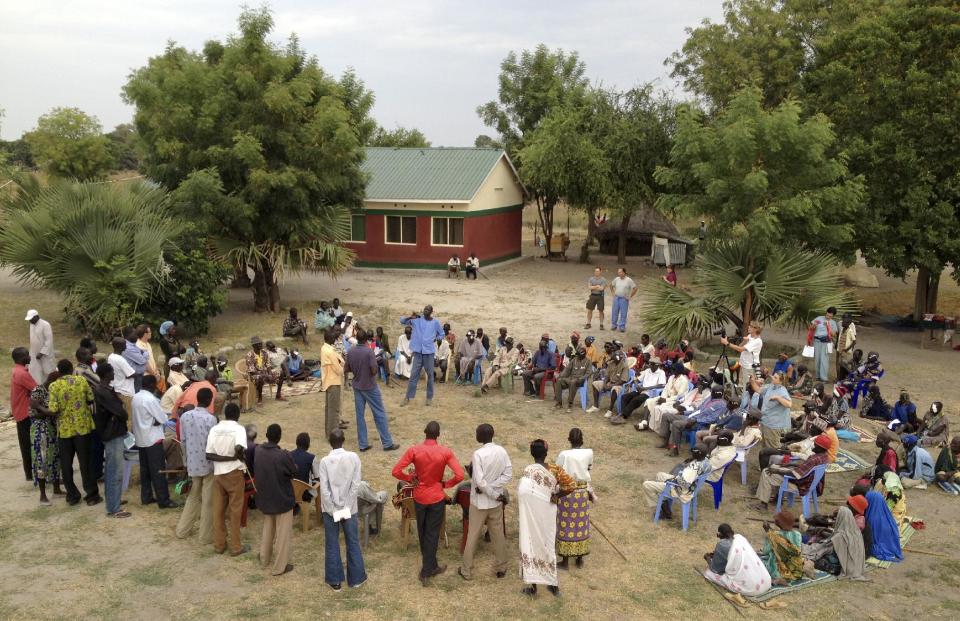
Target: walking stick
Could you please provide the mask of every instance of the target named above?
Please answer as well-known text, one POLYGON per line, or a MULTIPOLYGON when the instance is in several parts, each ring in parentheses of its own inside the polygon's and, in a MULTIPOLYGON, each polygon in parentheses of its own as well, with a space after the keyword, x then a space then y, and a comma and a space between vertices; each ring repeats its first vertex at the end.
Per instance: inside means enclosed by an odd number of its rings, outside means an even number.
POLYGON ((623 553, 607 536, 603 531, 595 519, 591 518, 590 522, 593 529, 597 531, 602 537, 619 555, 625 561, 629 562, 629 560, 623 553))
POLYGON ((477 273, 484 277, 487 280, 489 280, 489 277, 484 273, 477 269, 477 273))
POLYGON ((743 617, 744 615, 739 606, 738 606, 733 602, 729 600, 719 586, 707 578, 700 570, 693 566, 693 570, 708 583, 721 595, 722 599, 728 603, 732 607, 736 610, 739 616, 743 617))

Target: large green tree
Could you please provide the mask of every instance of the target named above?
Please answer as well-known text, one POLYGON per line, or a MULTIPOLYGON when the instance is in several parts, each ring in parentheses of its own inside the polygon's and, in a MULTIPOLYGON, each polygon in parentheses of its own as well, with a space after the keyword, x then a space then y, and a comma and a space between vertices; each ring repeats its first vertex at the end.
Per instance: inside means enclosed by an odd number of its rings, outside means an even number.
POLYGON ((339 272, 350 265, 353 254, 341 244, 349 231, 349 209, 361 206, 366 181, 360 169, 363 139, 358 122, 365 115, 350 106, 364 106, 362 87, 352 92, 323 71, 316 59, 307 55, 293 36, 283 48, 267 40, 275 25, 269 11, 265 8, 243 11, 238 20, 239 32, 224 42, 207 41, 202 52, 192 52, 170 43, 163 53, 132 73, 123 90, 125 100, 136 106, 135 124, 145 150, 142 168, 149 177, 176 191, 176 205, 183 216, 200 221, 213 236, 221 252, 236 264, 252 270, 255 311, 279 309, 279 282, 285 272, 305 269, 339 272))
POLYGON ((865 14, 854 24, 830 37, 818 51, 815 66, 804 83, 810 103, 830 116, 850 156, 850 168, 867 178, 868 209, 856 226, 856 239, 865 259, 899 278, 917 270, 914 318, 936 311, 939 279, 946 265, 954 265, 954 278, 960 277, 960 168, 960 14, 956 2, 943 0, 895 0, 865 14))
POLYGON ((135 127, 129 123, 118 125, 110 132, 106 136, 110 142, 110 150, 117 170, 126 171, 136 171, 139 167, 140 156, 138 150, 138 140, 135 127))
MULTIPOLYGON (((673 191, 660 197, 661 207, 700 217, 727 237, 745 239, 752 250, 745 269, 750 273, 757 258, 789 243, 813 250, 829 252, 843 259, 852 260, 855 247, 853 230, 863 202, 864 189, 862 179, 849 174, 843 157, 831 155, 836 139, 828 121, 820 114, 803 120, 799 104, 789 101, 771 110, 763 109, 759 89, 747 88, 735 97, 727 108, 709 123, 694 109, 686 106, 679 111, 670 167, 659 168, 656 179, 673 191)), ((754 287, 748 282, 746 310, 752 308, 749 298, 754 287)))
POLYGON ((484 123, 497 131, 500 142, 505 148, 527 184, 528 193, 535 198, 539 218, 548 246, 553 234, 553 210, 560 197, 554 184, 538 187, 532 180, 545 178, 540 174, 524 173, 523 151, 532 135, 551 111, 564 106, 575 107, 586 94, 588 82, 584 75, 585 66, 576 52, 552 51, 541 43, 533 50, 525 50, 519 54, 511 51, 500 65, 498 98, 478 107, 477 111, 484 123))
POLYGON ((407 147, 426 148, 432 145, 421 131, 415 128, 408 129, 403 127, 398 127, 392 131, 382 127, 378 127, 368 142, 368 146, 383 147, 407 147))
POLYGON ((101 125, 97 119, 76 108, 56 108, 39 118, 35 129, 24 136, 33 158, 42 169, 52 176, 82 180, 103 178, 113 165, 113 159, 110 149, 110 141, 102 132, 101 125))

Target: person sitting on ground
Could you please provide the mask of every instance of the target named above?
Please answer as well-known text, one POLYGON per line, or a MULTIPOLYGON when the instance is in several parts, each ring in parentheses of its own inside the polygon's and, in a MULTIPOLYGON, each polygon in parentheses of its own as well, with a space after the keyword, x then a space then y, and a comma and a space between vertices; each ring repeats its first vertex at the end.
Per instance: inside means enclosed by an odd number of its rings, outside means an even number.
POLYGON ((527 369, 522 374, 524 385, 524 396, 535 396, 539 394, 540 384, 547 371, 555 370, 556 366, 556 356, 548 351, 548 342, 545 340, 540 340, 538 349, 534 354, 527 369))
POLYGON ((792 361, 786 352, 781 351, 778 355, 777 361, 774 366, 772 373, 783 373, 789 382, 795 381, 798 372, 792 361))
POLYGON ((296 308, 290 307, 288 316, 284 321, 282 325, 282 336, 290 338, 302 338, 304 345, 308 344, 308 331, 306 323, 298 318, 298 313, 296 308))
POLYGON ((717 536, 719 540, 713 552, 704 555, 704 559, 709 565, 703 576, 710 581, 734 593, 749 596, 759 596, 770 590, 771 580, 769 573, 750 543, 741 535, 735 533, 729 524, 723 523, 718 526, 717 536))
POLYGON ((346 313, 340 326, 342 333, 343 340, 351 346, 356 345, 357 341, 356 337, 356 333, 359 327, 354 318, 352 311, 346 313))
MULTIPOLYGON (((666 383, 666 375, 660 365, 660 359, 652 356, 647 363, 646 367, 640 374, 636 381, 638 389, 625 395, 621 401, 621 411, 619 416, 624 420, 629 419, 635 410, 640 407, 649 399, 652 392, 663 388, 666 383)), ((636 429, 640 430, 646 427, 646 421, 637 424, 636 429)))
POLYGON ((907 452, 906 461, 906 469, 898 473, 904 488, 911 488, 924 489, 935 480, 935 470, 933 458, 927 450, 918 445, 918 438, 911 434, 903 436, 903 445, 907 452))
POLYGON ((907 506, 905 493, 902 482, 897 474, 884 465, 874 467, 872 478, 868 482, 874 491, 882 494, 890 511, 899 524, 906 519, 907 506))
POLYGON ((796 368, 795 376, 789 387, 792 396, 800 398, 805 398, 809 396, 812 390, 814 382, 814 378, 807 368, 805 364, 798 364, 796 368))
POLYGON ((610 391, 608 408, 603 416, 608 419, 612 417, 617 398, 624 387, 630 380, 629 369, 625 354, 612 343, 607 344, 611 346, 609 352, 610 357, 602 379, 595 380, 592 384, 594 405, 588 409, 586 413, 599 412, 599 405, 602 391, 610 391))
POLYGON ((853 515, 855 523, 861 534, 866 558, 871 556, 872 536, 869 526, 866 521, 865 514, 868 507, 868 503, 864 495, 869 491, 869 487, 865 485, 855 484, 851 490, 850 494, 847 498, 847 506, 851 511, 853 515))
MULTIPOLYGON (((785 467, 778 465, 772 465, 762 470, 757 490, 756 497, 760 502, 756 508, 763 511, 767 510, 772 496, 780 486, 786 475, 791 477, 790 485, 795 487, 799 496, 806 495, 813 481, 813 472, 816 467, 828 464, 827 450, 831 447, 831 440, 826 436, 822 434, 814 439, 813 453, 801 463, 792 467, 785 467)), ((821 478, 815 493, 820 496, 823 490, 823 479, 821 478)))
POLYGON ((872 538, 871 546, 871 556, 881 561, 899 562, 903 560, 899 523, 892 513, 887 503, 878 491, 868 491, 865 495, 868 505, 865 515, 866 522, 869 526, 872 538))
POLYGON ((594 370, 591 362, 587 357, 585 347, 580 346, 577 350, 575 355, 566 365, 558 377, 555 393, 555 409, 562 408, 564 388, 568 390, 567 411, 571 411, 574 398, 580 388, 590 381, 594 370))
POLYGON ((410 379, 410 375, 412 371, 413 352, 411 347, 412 325, 406 325, 403 332, 399 337, 397 343, 396 361, 394 368, 394 372, 397 377, 403 379, 410 379))
POLYGON ((860 416, 867 419, 888 422, 891 416, 891 407, 883 400, 878 384, 874 384, 869 387, 867 394, 864 398, 860 412, 860 416))
POLYGON ((335 323, 339 323, 345 312, 341 306, 340 298, 333 298, 331 305, 331 311, 335 321, 335 323))
POLYGON ((918 430, 919 438, 919 444, 924 447, 938 447, 946 444, 949 436, 949 425, 943 411, 943 404, 939 401, 934 401, 929 410, 922 420, 918 430))
POLYGON ((476 367, 485 358, 485 352, 481 342, 477 339, 473 330, 469 330, 466 334, 466 338, 462 340, 458 346, 457 371, 457 384, 471 383, 476 367))
POLYGON ((475 252, 471 252, 465 263, 466 278, 470 280, 471 276, 475 281, 477 279, 480 266, 480 261, 475 252))
POLYGON ((919 425, 916 405, 911 402, 909 394, 905 391, 901 391, 899 399, 894 405, 890 422, 888 428, 895 431, 906 425, 911 425, 911 430, 915 430, 919 425))
POLYGON ((296 381, 303 381, 308 380, 309 376, 302 356, 298 350, 293 349, 286 360, 286 367, 289 374, 287 379, 291 382, 296 381))
POLYGON ((513 337, 507 337, 504 346, 498 349, 490 370, 481 387, 481 393, 484 394, 488 392, 490 387, 500 380, 503 376, 510 376, 518 360, 518 352, 514 346, 514 341, 513 337))
MULTIPOLYGON (((651 508, 656 508, 661 493, 668 487, 670 488, 670 498, 676 499, 685 504, 691 501, 696 490, 696 485, 699 478, 711 473, 711 465, 706 456, 705 446, 697 445, 691 451, 692 457, 676 475, 664 472, 659 472, 654 480, 644 481, 642 488, 647 506, 651 508)), ((672 519, 671 504, 668 500, 663 500, 660 516, 664 519, 672 519)))
POLYGON ((960 468, 958 468, 958 457, 960 457, 960 437, 954 437, 951 441, 950 445, 943 448, 939 454, 935 466, 935 477, 938 485, 946 492, 955 495, 960 495, 960 468))
POLYGON ((325 301, 321 301, 320 306, 315 313, 314 325, 316 330, 323 332, 333 327, 335 320, 332 309, 330 309, 329 304, 325 301))
POLYGON ((890 447, 890 439, 880 434, 874 442, 880 451, 876 460, 875 465, 886 465, 892 471, 899 471, 899 466, 898 457, 896 451, 890 447))
POLYGON ((812 579, 815 575, 813 563, 804 559, 802 555, 802 538, 800 533, 796 528, 796 519, 792 512, 786 510, 775 514, 773 519, 776 529, 766 522, 762 523, 766 536, 766 540, 760 556, 772 580, 772 585, 779 586, 784 586, 805 576, 812 579))
POLYGON ((449 279, 452 275, 459 279, 460 275, 461 263, 457 254, 453 254, 448 261, 447 266, 447 276, 449 279))

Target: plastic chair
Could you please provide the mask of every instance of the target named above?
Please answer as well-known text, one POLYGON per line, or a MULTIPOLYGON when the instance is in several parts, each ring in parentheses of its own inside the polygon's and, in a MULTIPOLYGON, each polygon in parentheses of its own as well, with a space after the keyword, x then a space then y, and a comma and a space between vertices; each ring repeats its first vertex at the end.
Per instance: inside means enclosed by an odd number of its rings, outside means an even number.
POLYGON ((369 541, 371 518, 373 520, 378 534, 382 529, 383 511, 386 500, 379 503, 370 502, 362 499, 358 499, 358 516, 363 530, 361 534, 361 546, 365 549, 369 541))
MULTIPOLYGON (((689 525, 690 513, 692 508, 693 521, 697 522, 697 502, 700 491, 708 475, 703 475, 697 479, 691 501, 686 503, 682 503, 682 529, 687 532, 689 525)), ((672 508, 674 500, 679 500, 671 496, 671 487, 677 487, 676 483, 668 482, 658 498, 657 505, 653 519, 653 523, 658 523, 660 518, 662 506, 664 501, 669 502, 672 508)))
POLYGON ((122 491, 125 492, 128 488, 134 464, 139 464, 139 452, 134 448, 133 450, 124 450, 124 473, 122 483, 122 491))
POLYGON ((741 482, 743 486, 747 485, 747 477, 748 471, 747 460, 750 450, 758 444, 759 440, 743 448, 737 448, 737 453, 734 461, 741 463, 741 482))
POLYGON ((710 485, 713 491, 715 511, 718 511, 722 500, 723 492, 723 481, 727 470, 736 460, 736 456, 734 459, 729 462, 723 467, 723 471, 720 478, 716 481, 707 480, 706 482, 710 485))
POLYGON ((547 383, 552 383, 554 394, 556 394, 558 377, 556 369, 549 369, 545 371, 540 383, 539 390, 539 397, 542 401, 545 397, 545 391, 547 383))
MULTIPOLYGON (((819 512, 819 505, 817 493, 817 487, 825 475, 827 466, 826 464, 815 467, 806 477, 814 477, 807 493, 800 497, 802 501, 804 518, 809 518, 811 514, 810 511, 810 501, 812 496, 814 510, 819 512)), ((790 490, 789 485, 790 481, 796 481, 794 477, 788 475, 783 477, 783 480, 778 491, 777 504, 777 512, 781 511, 783 496, 787 496, 788 506, 792 506, 794 502, 794 496, 799 494, 798 489, 790 490)))
POLYGON ((245 486, 241 516, 241 527, 245 528, 247 524, 247 520, 249 505, 249 500, 255 495, 256 491, 254 478, 248 474, 245 478, 245 486))
POLYGON ((885 375, 885 369, 872 379, 862 379, 858 381, 854 389, 853 389, 850 401, 850 407, 856 409, 860 397, 866 395, 869 389, 871 383, 880 379, 885 375))
POLYGON ((477 360, 474 366, 472 381, 474 385, 478 385, 482 383, 483 374, 482 367, 482 360, 477 360))
MULTIPOLYGON (((415 504, 412 496, 401 500, 401 507, 400 540, 401 549, 406 551, 408 544, 411 530, 416 531, 412 524, 416 524, 415 509, 415 504)), ((449 547, 446 525, 446 512, 444 512, 443 521, 441 525, 441 536, 445 548, 449 547)))

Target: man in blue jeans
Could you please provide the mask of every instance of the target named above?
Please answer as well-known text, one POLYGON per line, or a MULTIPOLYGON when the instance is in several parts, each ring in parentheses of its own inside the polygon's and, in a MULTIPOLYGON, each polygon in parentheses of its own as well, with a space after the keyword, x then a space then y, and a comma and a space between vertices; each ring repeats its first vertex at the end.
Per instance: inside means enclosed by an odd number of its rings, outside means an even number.
POLYGON ((614 296, 611 323, 612 330, 616 331, 625 332, 625 330, 630 299, 635 295, 638 289, 636 283, 627 274, 625 268, 620 267, 615 278, 611 281, 610 288, 614 296))
POLYGON ((92 384, 96 406, 94 417, 97 432, 103 442, 105 454, 104 473, 104 491, 107 516, 113 518, 128 518, 132 514, 121 509, 121 492, 124 464, 124 440, 127 433, 128 415, 122 402, 111 386, 114 376, 114 370, 109 363, 103 361, 98 364, 97 371, 100 380, 99 384, 92 384))
POLYGON ((347 566, 346 577, 348 585, 352 588, 357 588, 367 580, 358 533, 358 489, 361 479, 361 463, 357 454, 343 449, 344 435, 341 429, 333 429, 328 438, 332 449, 330 453, 321 459, 318 468, 318 483, 324 522, 325 540, 325 581, 334 591, 341 591, 344 575, 343 565, 340 554, 339 533, 343 530, 346 547, 347 566))
POLYGON ((378 367, 374 350, 368 346, 369 333, 362 329, 358 329, 355 334, 358 343, 351 348, 346 357, 346 365, 353 375, 352 386, 354 394, 359 451, 365 451, 371 448, 368 442, 364 412, 366 405, 370 405, 376 427, 384 450, 390 451, 400 448, 394 444, 390 435, 387 416, 383 404, 382 396, 376 382, 378 367))
POLYGON ((422 315, 414 312, 408 317, 401 318, 400 323, 405 326, 412 326, 412 333, 410 339, 410 347, 413 353, 412 368, 405 398, 401 405, 405 407, 415 396, 421 371, 426 370, 427 384, 426 405, 431 405, 434 388, 434 360, 436 352, 436 341, 444 338, 445 334, 439 321, 433 318, 433 305, 425 305, 422 315))

